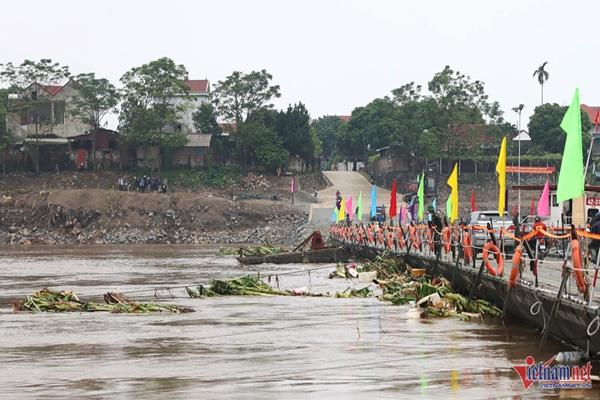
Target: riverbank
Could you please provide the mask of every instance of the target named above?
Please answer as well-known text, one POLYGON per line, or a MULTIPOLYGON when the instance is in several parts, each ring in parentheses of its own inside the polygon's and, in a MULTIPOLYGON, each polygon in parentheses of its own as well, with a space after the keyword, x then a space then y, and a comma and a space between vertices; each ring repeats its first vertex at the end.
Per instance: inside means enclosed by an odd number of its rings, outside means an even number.
MULTIPOLYGON (((306 226, 308 216, 307 193, 298 193, 296 204, 292 205, 286 190, 290 178, 282 177, 247 177, 225 189, 172 187, 169 193, 141 193, 133 191, 125 192, 112 189, 111 184, 116 181, 116 174, 104 172, 32 177, 14 176, 3 179, 0 194, 0 244, 24 245, 35 244, 125 244, 129 243, 198 244, 227 243, 263 243, 294 244, 311 233, 306 226), (270 200, 273 195, 277 195, 278 201, 270 200)), ((320 173, 302 177, 308 187, 323 185, 320 173)))

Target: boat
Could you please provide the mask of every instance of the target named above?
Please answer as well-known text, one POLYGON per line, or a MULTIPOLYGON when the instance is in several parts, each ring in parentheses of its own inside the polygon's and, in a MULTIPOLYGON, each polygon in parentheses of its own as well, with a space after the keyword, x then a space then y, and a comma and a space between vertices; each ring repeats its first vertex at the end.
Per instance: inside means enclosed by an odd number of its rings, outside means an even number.
POLYGON ((320 263, 345 262, 349 260, 350 256, 350 252, 343 247, 337 246, 325 247, 320 249, 289 252, 276 254, 262 255, 244 255, 237 258, 240 263, 248 265, 255 265, 265 263, 281 264, 300 263, 320 263))

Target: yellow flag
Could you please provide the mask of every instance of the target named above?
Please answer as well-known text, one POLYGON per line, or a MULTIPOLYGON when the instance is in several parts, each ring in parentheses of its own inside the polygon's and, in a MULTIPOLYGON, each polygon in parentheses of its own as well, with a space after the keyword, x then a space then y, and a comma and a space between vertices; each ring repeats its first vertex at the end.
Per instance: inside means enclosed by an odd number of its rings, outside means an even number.
POLYGON ((458 219, 458 212, 459 208, 458 199, 458 164, 456 163, 450 176, 447 181, 447 183, 451 188, 451 194, 450 198, 451 202, 451 212, 449 216, 451 224, 458 219))
POLYGON ((342 196, 339 212, 338 215, 338 222, 340 221, 344 221, 345 219, 345 208, 344 204, 345 202, 342 196))
POLYGON ((503 139, 500 150, 496 167, 496 171, 498 175, 499 192, 498 203, 498 211, 501 217, 504 215, 505 208, 506 182, 506 135, 503 139))

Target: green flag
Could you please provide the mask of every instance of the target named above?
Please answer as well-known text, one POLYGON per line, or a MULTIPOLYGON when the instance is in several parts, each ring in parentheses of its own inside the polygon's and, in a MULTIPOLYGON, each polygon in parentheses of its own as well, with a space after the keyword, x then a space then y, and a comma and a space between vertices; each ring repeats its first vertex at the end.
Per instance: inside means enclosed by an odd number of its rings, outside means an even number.
POLYGON ((584 181, 583 158, 582 143, 581 114, 579 96, 579 90, 577 87, 572 102, 564 116, 560 126, 566 133, 566 138, 558 181, 557 194, 557 201, 561 202, 583 196, 584 192, 584 181))
POLYGON ((358 223, 362 222, 362 214, 363 210, 362 201, 362 192, 359 192, 358 202, 356 218, 356 222, 358 223))
POLYGON ((422 220, 424 215, 424 173, 422 173, 419 185, 417 194, 419 202, 418 215, 419 220, 422 220))
POLYGON ((449 195, 446 204, 446 214, 448 219, 450 219, 452 214, 452 195, 449 195))

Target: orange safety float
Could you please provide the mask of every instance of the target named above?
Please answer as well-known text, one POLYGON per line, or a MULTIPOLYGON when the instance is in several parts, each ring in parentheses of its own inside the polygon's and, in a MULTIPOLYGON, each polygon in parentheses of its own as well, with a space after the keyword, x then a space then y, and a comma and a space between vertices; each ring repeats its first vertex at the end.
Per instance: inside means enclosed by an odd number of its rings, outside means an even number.
POLYGON ((515 250, 512 261, 512 267, 510 276, 509 281, 509 287, 513 289, 516 285, 516 281, 520 270, 521 265, 523 248, 520 244, 515 250))
POLYGON ((451 249, 451 232, 449 227, 444 227, 441 234, 444 251, 445 253, 449 253, 451 249))
POLYGON ((463 235, 463 251, 464 259, 465 263, 470 264, 473 256, 472 240, 471 235, 467 232, 466 231, 463 235))
POLYGON ((413 248, 418 249, 420 248, 420 240, 417 234, 417 232, 415 227, 411 225, 409 225, 409 232, 412 245, 413 248))
POLYGON ((397 239, 398 247, 401 249, 405 247, 405 242, 403 237, 401 228, 397 228, 397 239))
POLYGON ((484 245, 482 254, 483 258, 484 264, 489 273, 494 276, 501 276, 503 273, 504 265, 504 261, 503 257, 498 248, 493 242, 488 242, 484 245), (494 253, 494 256, 498 265, 496 270, 491 264, 488 257, 490 251, 494 253))
POLYGON ((434 252, 434 244, 432 230, 434 228, 430 228, 426 230, 426 240, 429 247, 430 251, 434 252))
POLYGON ((387 233, 387 246, 390 251, 393 247, 393 234, 391 231, 387 233))
POLYGON ((572 255, 573 271, 575 275, 577 286, 580 293, 587 293, 587 282, 586 282, 582 267, 582 261, 579 243, 577 239, 572 239, 571 241, 572 255))

